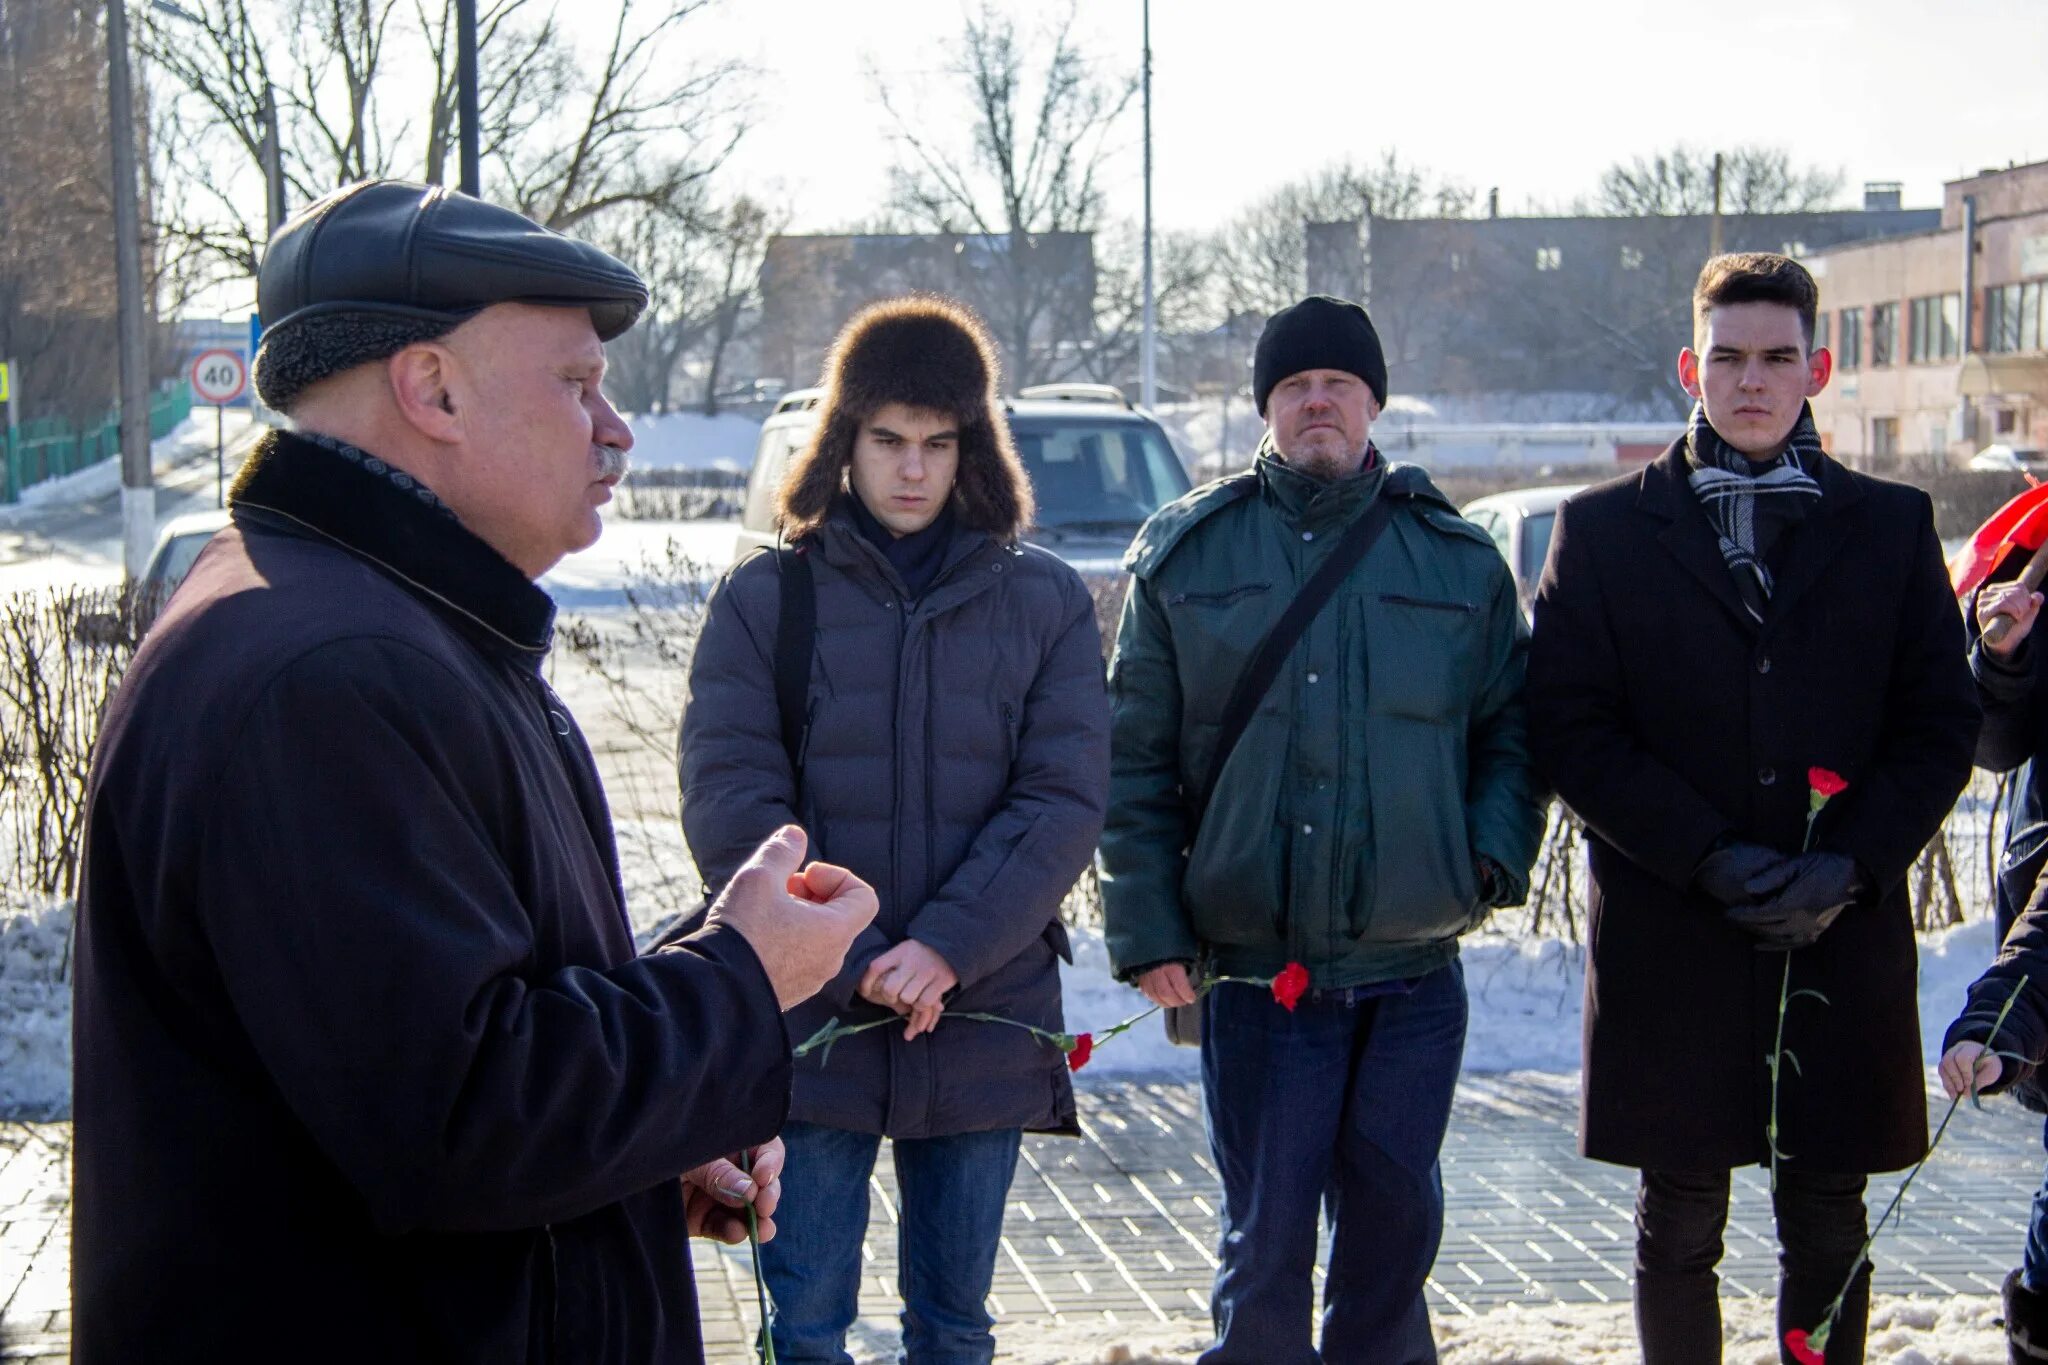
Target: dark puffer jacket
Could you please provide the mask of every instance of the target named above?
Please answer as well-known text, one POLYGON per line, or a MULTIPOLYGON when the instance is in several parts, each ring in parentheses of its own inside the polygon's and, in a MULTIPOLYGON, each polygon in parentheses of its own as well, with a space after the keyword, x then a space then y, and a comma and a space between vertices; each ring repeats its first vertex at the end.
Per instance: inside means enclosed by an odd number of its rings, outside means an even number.
MULTIPOLYGON (((939 952, 961 979, 947 1013, 988 1012, 1056 1031, 1062 1026, 1056 956, 1068 954, 1057 906, 1089 860, 1102 827, 1108 784, 1108 707, 1098 632, 1088 591, 1072 568, 1038 547, 1001 545, 982 532, 956 531, 934 584, 913 604, 882 554, 859 534, 842 504, 808 544, 816 588, 817 641, 809 687, 802 804, 779 730, 772 669, 781 591, 776 557, 763 552, 733 568, 715 591, 691 668, 680 758, 684 831, 709 889, 720 888, 767 833, 794 818, 812 835, 812 856, 846 866, 878 889, 881 913, 851 948, 839 978, 787 1019, 792 1039, 803 1040, 831 1018, 860 1023, 886 1013, 854 994, 867 965, 893 944, 912 937, 939 952)), ((952 1018, 911 1042, 896 1027, 873 1029, 797 1062, 792 1118, 909 1139, 1010 1127, 1071 1131, 1074 1103, 1062 1054, 1019 1028, 952 1018)))

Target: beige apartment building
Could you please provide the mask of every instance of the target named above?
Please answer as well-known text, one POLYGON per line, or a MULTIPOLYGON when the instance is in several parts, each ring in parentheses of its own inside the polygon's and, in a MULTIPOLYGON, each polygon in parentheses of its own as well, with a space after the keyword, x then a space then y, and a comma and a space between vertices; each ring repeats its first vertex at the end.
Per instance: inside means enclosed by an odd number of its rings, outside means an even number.
POLYGON ((1837 377, 1812 404, 1827 449, 1854 465, 1881 468, 1925 460, 1958 461, 1996 442, 2042 459, 2048 447, 2048 235, 2048 161, 1947 183, 1939 229, 1825 248, 1803 256, 1820 285, 1821 309, 1816 340, 1832 348, 1837 377))

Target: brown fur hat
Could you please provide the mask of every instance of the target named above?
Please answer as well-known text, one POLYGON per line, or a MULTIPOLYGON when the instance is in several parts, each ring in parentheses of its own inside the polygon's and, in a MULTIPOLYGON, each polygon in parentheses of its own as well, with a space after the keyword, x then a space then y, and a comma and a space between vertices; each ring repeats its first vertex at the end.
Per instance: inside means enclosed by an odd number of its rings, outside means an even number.
POLYGON ((959 523, 1006 543, 1016 541, 1031 524, 1036 511, 1028 476, 1016 452, 999 400, 1000 369, 995 347, 980 319, 964 305, 937 295, 913 295, 872 304, 855 315, 838 335, 826 360, 819 423, 808 446, 792 462, 779 492, 780 527, 791 541, 819 529, 833 500, 844 488, 860 426, 890 402, 946 414, 959 422, 959 463, 952 498, 959 523))

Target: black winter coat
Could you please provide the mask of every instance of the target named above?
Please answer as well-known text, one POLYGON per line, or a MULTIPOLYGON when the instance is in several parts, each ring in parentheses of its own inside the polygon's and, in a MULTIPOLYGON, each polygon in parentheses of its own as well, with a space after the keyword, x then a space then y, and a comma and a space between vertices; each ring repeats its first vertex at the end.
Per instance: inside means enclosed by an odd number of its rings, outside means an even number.
MULTIPOLYGON (((2043 662, 2048 655, 2036 637, 2044 627, 2037 625, 2010 660, 2001 660, 1983 651, 1972 613, 1970 662, 1985 713, 1975 758, 1979 766, 2001 773, 2024 769, 2008 815, 2006 843, 1995 880, 1997 935, 2002 946, 1990 970, 1969 990, 1967 1006, 1945 1034, 1944 1051, 1961 1040, 1986 1041, 1992 1025, 2023 974, 2029 978, 2028 990, 2017 998, 1999 1033, 1995 1048, 2027 1059, 2007 1058, 2005 1072, 1989 1092, 2009 1090, 2024 1107, 2048 1113, 2040 1068, 2048 1058, 2048 902, 2041 899, 2040 875, 2048 860, 2048 768, 2048 669, 2043 662)), ((1993 578, 2012 578, 2023 557, 2015 552, 1993 578)))
POLYGON ((743 937, 719 929, 647 957, 634 956, 605 803, 583 738, 538 673, 551 633, 549 598, 459 524, 358 462, 292 437, 270 436, 239 485, 233 527, 215 538, 148 637, 109 711, 92 781, 77 945, 73 1347, 82 1365, 179 1360, 700 1362, 703 1358, 678 1174, 774 1134, 784 1118, 789 1048, 771 985, 743 937))
POLYGON ((1926 494, 1818 461, 1822 498, 1772 554, 1777 586, 1760 628, 1748 619, 1710 524, 1686 483, 1682 440, 1641 472, 1576 495, 1561 508, 1536 602, 1527 694, 1532 749, 1560 796, 1586 824, 1593 884, 1585 1015, 1582 1151, 1597 1160, 1687 1172, 1766 1161, 1772 1051, 1785 954, 1760 951, 1690 884, 1699 862, 1724 834, 1796 853, 1806 833, 1809 767, 1832 768, 1850 784, 1819 816, 1813 846, 1853 856, 1875 884, 1872 896, 1844 912, 1817 944, 1792 955, 1792 989, 1816 988, 1832 1003, 1792 1002, 1784 1045, 1799 1058, 1780 1091, 1780 1148, 1796 1169, 1868 1173, 1908 1166, 1926 1149, 1924 1085, 1916 1006, 1917 960, 1904 877, 1966 783, 1979 722, 1960 614, 1950 591, 1926 494))
MULTIPOLYGON (((882 553, 858 533, 842 504, 811 542, 817 625, 808 697, 801 808, 776 709, 773 658, 782 591, 775 556, 762 552, 738 564, 717 587, 692 662, 680 747, 683 828, 709 889, 721 887, 762 837, 793 819, 809 832, 815 857, 847 866, 878 890, 880 914, 852 945, 838 979, 788 1017, 791 1036, 800 1041, 835 1016, 854 1024, 887 1014, 855 994, 865 968, 890 945, 912 937, 940 953, 961 980, 947 1013, 985 1012, 1056 1031, 1062 1028, 1057 959, 1069 951, 1057 908, 1089 860, 1102 828, 1108 785, 1108 700, 1099 637, 1088 590, 1072 568, 1042 548, 998 544, 980 531, 956 530, 935 582, 912 604, 882 553)), ((851 1130, 914 1138, 1014 1127, 1073 1132, 1074 1102, 1063 1054, 1019 1028, 955 1018, 907 1043, 898 1027, 874 1028, 797 1061, 791 1117, 851 1130)))

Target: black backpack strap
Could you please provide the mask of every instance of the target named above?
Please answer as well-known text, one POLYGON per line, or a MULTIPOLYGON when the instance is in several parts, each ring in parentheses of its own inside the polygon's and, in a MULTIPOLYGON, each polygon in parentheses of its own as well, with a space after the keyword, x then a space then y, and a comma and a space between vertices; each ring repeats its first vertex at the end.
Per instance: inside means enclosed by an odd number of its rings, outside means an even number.
POLYGON ((1334 594, 1335 589, 1360 561, 1392 520, 1394 495, 1383 488, 1368 510, 1348 528, 1337 546, 1300 590, 1254 652, 1235 683, 1221 718, 1218 740, 1195 808, 1197 816, 1207 808, 1224 768, 1259 705, 1277 677, 1278 671, 1309 625, 1334 594))
POLYGON ((816 624, 816 595, 814 573, 806 545, 776 550, 781 589, 774 658, 775 692, 783 744, 800 788, 802 760, 806 738, 808 694, 816 624))

